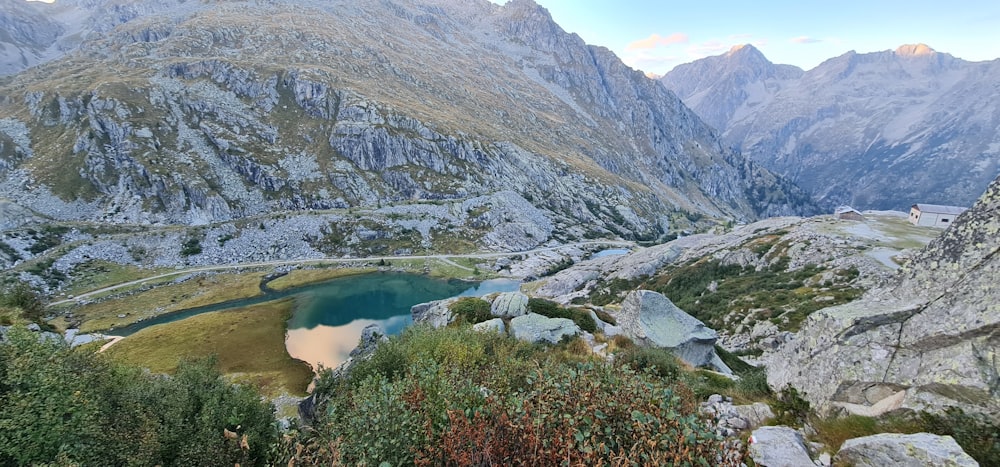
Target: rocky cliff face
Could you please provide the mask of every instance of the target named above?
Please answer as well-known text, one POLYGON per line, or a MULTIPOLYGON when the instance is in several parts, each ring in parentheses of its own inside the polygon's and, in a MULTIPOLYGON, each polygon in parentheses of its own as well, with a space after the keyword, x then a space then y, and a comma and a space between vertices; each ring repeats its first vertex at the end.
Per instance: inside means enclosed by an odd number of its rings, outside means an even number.
POLYGON ((997 94, 1000 61, 968 62, 919 44, 903 46, 896 50, 864 54, 853 52, 828 60, 808 72, 771 63, 750 46, 678 67, 662 79, 663 84, 675 92, 700 115, 723 132, 724 139, 761 164, 792 179, 826 205, 848 204, 865 209, 904 209, 916 202, 969 206, 1000 171, 1000 130, 997 94))
POLYGON ((462 3, 428 0, 325 2, 91 2, 64 3, 90 15, 81 23, 87 40, 63 58, 23 71, 0 86, 0 196, 54 218, 111 222, 206 224, 273 212, 379 206, 421 200, 460 201, 507 191, 517 199, 505 204, 539 212, 542 227, 550 226, 570 237, 613 235, 652 239, 667 230, 666 214, 681 210, 745 219, 808 209, 807 197, 789 184, 725 148, 716 135, 668 91, 625 66, 606 49, 589 46, 558 28, 546 11, 529 1, 512 1, 501 7, 483 0, 462 3))
POLYGON ((1000 418, 1000 288, 996 280, 1000 273, 1000 179, 998 177, 975 205, 904 267, 891 285, 871 292, 859 301, 823 310, 811 316, 797 339, 769 359, 769 382, 776 387, 791 384, 806 392, 809 400, 823 408, 839 406, 862 414, 875 408, 881 411, 899 407, 937 411, 950 405, 1000 418))

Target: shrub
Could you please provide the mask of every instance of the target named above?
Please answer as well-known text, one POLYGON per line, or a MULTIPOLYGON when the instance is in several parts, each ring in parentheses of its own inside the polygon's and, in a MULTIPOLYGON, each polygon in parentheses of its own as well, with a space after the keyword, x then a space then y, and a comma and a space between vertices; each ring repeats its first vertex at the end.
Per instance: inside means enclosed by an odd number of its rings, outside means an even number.
POLYGON ((921 413, 921 418, 926 430, 933 433, 952 436, 963 449, 967 453, 975 459, 982 465, 1000 465, 1000 425, 984 416, 975 414, 967 414, 957 407, 950 407, 942 414, 921 413))
POLYGON ((187 239, 183 242, 182 247, 180 251, 180 255, 185 257, 194 255, 202 253, 202 247, 200 241, 200 239, 192 237, 187 239))
POLYGON ((282 450, 287 457, 319 464, 350 465, 559 465, 641 464, 646 465, 710 465, 721 451, 721 441, 700 422, 685 387, 647 371, 637 372, 626 365, 566 362, 545 346, 526 344, 506 336, 477 333, 467 328, 436 329, 415 326, 380 346, 370 361, 360 363, 348 378, 332 381, 328 375, 321 379, 314 393, 327 400, 311 430, 300 430, 282 450), (392 360, 392 371, 384 371, 385 360, 392 360), (400 356, 380 360, 380 352, 400 356))
POLYGON ((490 312, 491 307, 489 302, 479 298, 469 297, 463 297, 449 305, 449 311, 458 316, 466 323, 470 324, 474 324, 486 321, 494 318, 490 312))
POLYGON ((582 330, 593 333, 597 331, 597 327, 596 323, 587 311, 579 309, 565 308, 552 301, 536 298, 530 298, 527 306, 529 311, 535 313, 551 318, 565 318, 570 319, 579 326, 582 330))
POLYGON ((648 371, 661 377, 673 380, 677 379, 681 371, 681 364, 675 355, 668 350, 659 348, 649 347, 641 347, 633 345, 615 354, 615 361, 617 364, 627 366, 636 371, 648 371))
POLYGON ((38 293, 25 282, 18 281, 13 284, 5 287, 0 291, 0 307, 16 309, 22 318, 34 322, 41 323, 44 312, 44 304, 38 293))
POLYGON ((775 424, 780 425, 788 425, 801 426, 807 419, 810 409, 810 403, 804 399, 794 387, 789 384, 779 392, 778 396, 773 405, 776 412, 775 424))
POLYGON ((270 447, 278 440, 272 409, 253 389, 232 385, 222 380, 211 361, 187 362, 181 364, 175 376, 169 378, 148 374, 137 368, 115 364, 90 352, 72 350, 63 341, 42 339, 37 334, 15 327, 9 332, 7 341, 0 345, 0 465, 23 465, 53 463, 64 465, 260 465, 268 463, 270 447), (233 434, 226 438, 224 429, 233 434))
POLYGON ((449 427, 442 435, 440 443, 431 444, 420 452, 418 459, 428 465, 476 465, 517 462, 523 465, 599 465, 604 464, 687 465, 714 460, 722 442, 693 415, 678 412, 679 398, 662 380, 646 373, 636 373, 626 367, 591 364, 543 366, 537 372, 529 389, 514 396, 515 404, 506 404, 492 397, 482 409, 473 411, 448 411, 449 427))

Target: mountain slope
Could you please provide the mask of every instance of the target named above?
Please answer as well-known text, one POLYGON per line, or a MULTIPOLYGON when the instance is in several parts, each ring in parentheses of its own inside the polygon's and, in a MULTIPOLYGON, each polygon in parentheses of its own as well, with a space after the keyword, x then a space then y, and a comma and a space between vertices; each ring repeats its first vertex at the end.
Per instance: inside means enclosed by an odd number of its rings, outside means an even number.
POLYGON ((743 219, 797 211, 806 198, 792 186, 724 147, 713 131, 661 86, 622 64, 612 53, 562 31, 543 8, 524 0, 498 6, 483 0, 459 4, 441 0, 306 2, 91 2, 88 26, 92 32, 79 49, 62 58, 17 74, 0 86, 0 174, 0 195, 49 216, 121 222, 210 223, 279 210, 344 208, 431 199, 462 199, 510 190, 539 207, 553 222, 628 236, 650 238, 666 230, 669 213, 681 210, 743 219))
POLYGON ((767 104, 781 89, 802 76, 803 70, 789 65, 776 65, 767 60, 761 52, 751 45, 734 46, 728 53, 680 65, 661 78, 661 82, 676 94, 707 123, 721 130, 725 130, 731 121, 741 119, 755 107, 767 104))
POLYGON ((759 56, 751 67, 735 53, 707 58, 668 74, 662 82, 723 132, 725 141, 738 146, 752 159, 792 179, 826 205, 849 204, 861 208, 902 210, 916 202, 969 206, 1000 171, 1000 101, 996 91, 1000 86, 1000 61, 968 62, 920 45, 901 46, 898 50, 863 54, 853 52, 828 60, 797 77, 759 56))
POLYGON ((855 410, 878 405, 892 409, 900 406, 919 410, 942 411, 950 405, 1000 418, 1000 317, 1000 289, 996 280, 1000 272, 1000 236, 1000 178, 997 178, 973 207, 958 217, 950 227, 914 257, 886 287, 872 291, 859 301, 822 310, 811 316, 796 339, 768 358, 769 382, 778 389, 789 383, 805 392, 808 399, 822 408, 840 406, 855 410))

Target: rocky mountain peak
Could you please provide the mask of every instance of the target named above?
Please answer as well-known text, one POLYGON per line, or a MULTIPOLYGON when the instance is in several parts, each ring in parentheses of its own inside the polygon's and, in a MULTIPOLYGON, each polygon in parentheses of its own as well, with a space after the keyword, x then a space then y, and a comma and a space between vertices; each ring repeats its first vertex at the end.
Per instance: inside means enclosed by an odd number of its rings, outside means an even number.
POLYGON ((936 53, 934 49, 922 43, 918 43, 916 44, 906 44, 902 45, 895 50, 895 54, 902 57, 914 57, 932 55, 936 53))
MULTIPOLYGON (((826 60, 809 71, 754 75, 750 66, 732 66, 736 55, 743 55, 744 48, 677 67, 661 80, 701 117, 722 131, 724 139, 767 167, 792 178, 811 192, 816 200, 830 207, 845 204, 858 208, 904 210, 916 202, 969 206, 1000 171, 995 114, 1000 61, 968 62, 918 43, 872 53, 849 52, 826 60)), ((759 70, 779 70, 783 65, 771 65, 759 70)))

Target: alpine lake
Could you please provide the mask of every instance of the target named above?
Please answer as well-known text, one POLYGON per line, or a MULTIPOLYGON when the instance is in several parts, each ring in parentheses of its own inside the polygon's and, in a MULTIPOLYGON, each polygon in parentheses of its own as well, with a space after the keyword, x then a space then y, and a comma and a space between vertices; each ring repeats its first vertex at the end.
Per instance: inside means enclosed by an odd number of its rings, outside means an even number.
POLYGON ((289 356, 306 362, 314 369, 336 367, 345 360, 358 343, 363 329, 370 324, 379 324, 389 336, 397 334, 412 323, 410 308, 416 304, 458 296, 481 296, 498 292, 517 291, 520 286, 519 280, 497 279, 475 282, 454 279, 446 280, 416 274, 402 273, 376 272, 345 277, 281 291, 270 291, 257 297, 190 309, 160 316, 112 331, 115 335, 128 336, 149 327, 181 320, 205 313, 243 308, 275 300, 290 298, 294 301, 293 313, 287 324, 285 343, 289 356))

